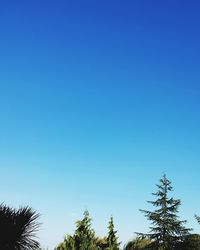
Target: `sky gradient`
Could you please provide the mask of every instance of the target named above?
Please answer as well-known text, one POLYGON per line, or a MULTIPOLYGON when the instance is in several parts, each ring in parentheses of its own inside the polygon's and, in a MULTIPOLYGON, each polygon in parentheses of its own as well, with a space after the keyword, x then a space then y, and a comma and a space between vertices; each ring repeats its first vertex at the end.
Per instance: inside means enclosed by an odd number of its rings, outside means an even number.
POLYGON ((74 222, 81 217, 84 210, 88 209, 94 220, 93 224, 97 234, 104 235, 107 231, 107 222, 112 213, 120 239, 124 242, 132 238, 135 231, 147 231, 148 223, 138 209, 150 207, 145 201, 152 198, 151 194, 155 189, 155 185, 162 174, 166 173, 175 188, 174 197, 183 200, 180 212, 182 218, 188 220, 188 226, 198 233, 200 229, 194 219, 194 213, 200 214, 199 186, 200 164, 200 76, 199 72, 200 66, 200 5, 199 1, 152 1, 140 0, 132 1, 92 0, 79 1, 73 0, 45 1, 41 0, 15 1, 2 0, 0 4, 0 144, 0 165, 1 201, 13 206, 29 205, 41 213, 42 226, 38 236, 42 245, 51 249, 62 240, 65 233, 73 233, 74 222))

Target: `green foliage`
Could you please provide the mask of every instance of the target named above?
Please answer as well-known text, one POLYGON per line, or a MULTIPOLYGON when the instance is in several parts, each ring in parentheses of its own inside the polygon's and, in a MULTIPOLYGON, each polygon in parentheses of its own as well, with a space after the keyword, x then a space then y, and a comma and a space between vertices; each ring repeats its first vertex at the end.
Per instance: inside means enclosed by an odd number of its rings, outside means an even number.
POLYGON ((152 243, 153 243, 152 240, 151 240, 147 238, 145 238, 137 237, 137 238, 127 243, 127 244, 124 248, 124 250, 153 250, 152 243))
POLYGON ((114 226, 113 217, 111 217, 108 227, 109 231, 108 232, 108 236, 103 238, 97 237, 96 238, 94 230, 91 227, 91 221, 92 221, 87 210, 86 212, 85 210, 83 219, 76 222, 76 229, 73 236, 67 235, 64 240, 64 241, 57 246, 56 250, 119 250, 119 247, 120 243, 118 243, 118 238, 116 235, 117 231, 115 231, 114 226))
MULTIPOLYGON (((151 223, 150 232, 146 234, 142 233, 137 233, 138 237, 127 243, 123 250, 200 250, 200 235, 195 234, 191 235, 190 232, 191 229, 185 227, 186 220, 180 220, 178 214, 178 210, 181 204, 180 199, 175 199, 168 194, 173 190, 170 182, 164 174, 157 185, 158 191, 152 194, 156 197, 154 201, 147 201, 154 206, 154 211, 141 210, 151 223)), ((120 244, 118 241, 117 232, 114 226, 113 217, 110 218, 108 225, 108 232, 107 237, 100 238, 95 236, 95 232, 91 225, 92 220, 87 210, 84 213, 83 219, 76 222, 76 228, 73 235, 67 235, 62 243, 57 246, 56 250, 120 250, 120 244)), ((195 216, 195 217, 200 224, 200 216, 195 216)))
POLYGON ((98 237, 96 239, 96 244, 97 250, 106 250, 108 246, 107 238, 106 237, 102 238, 98 237))
POLYGON ((5 250, 33 250, 38 249, 39 245, 39 244, 35 239, 35 232, 38 230, 39 224, 37 221, 39 215, 29 207, 22 207, 17 210, 9 207, 5 205, 1 204, 0 207, 0 236, 1 234, 0 241, 0 249, 5 250))
POLYGON ((111 216, 108 227, 109 230, 108 233, 107 241, 108 245, 107 250, 119 250, 119 247, 120 243, 118 243, 118 237, 116 235, 117 231, 115 231, 114 226, 114 224, 113 217, 111 216))
POLYGON ((60 243, 56 249, 59 250, 75 250, 75 242, 73 236, 67 235, 64 240, 64 242, 60 243))
MULTIPOLYGON (((179 241, 175 244, 174 248, 170 248, 176 250, 200 250, 200 235, 196 234, 191 234, 193 235, 188 235, 184 237, 183 241, 179 241)), ((127 244, 124 248, 124 250, 154 250, 156 249, 153 241, 147 238, 143 238, 137 237, 137 238, 127 243, 127 244)))
POLYGON ((84 218, 81 220, 76 222, 76 226, 77 228, 75 232, 74 238, 75 242, 75 249, 80 250, 86 250, 84 249, 90 250, 94 250, 95 248, 95 233, 93 229, 91 229, 91 219, 88 211, 85 211, 84 214, 84 218))
POLYGON ((198 223, 200 224, 200 216, 195 215, 195 217, 198 223))
POLYGON ((175 247, 175 250, 200 250, 200 235, 196 234, 192 234, 187 236, 186 236, 182 242, 178 242, 175 247))
POLYGON ((176 242, 182 241, 185 235, 189 233, 190 229, 185 228, 183 224, 187 221, 181 221, 177 215, 179 206, 180 206, 181 202, 179 199, 175 199, 172 197, 168 197, 168 193, 173 190, 171 183, 166 177, 166 174, 160 180, 159 186, 157 184, 158 192, 152 194, 158 198, 154 201, 149 201, 156 209, 153 211, 139 210, 144 213, 147 219, 151 221, 150 234, 137 234, 139 235, 146 236, 153 240, 155 245, 154 246, 155 249, 164 250, 170 250, 174 249, 176 242))
POLYGON ((93 229, 91 227, 91 219, 87 210, 84 213, 84 217, 83 219, 76 222, 76 228, 75 232, 73 236, 67 235, 69 236, 65 237, 64 242, 59 245, 56 249, 59 250, 95 250, 97 249, 96 242, 95 233, 93 229))

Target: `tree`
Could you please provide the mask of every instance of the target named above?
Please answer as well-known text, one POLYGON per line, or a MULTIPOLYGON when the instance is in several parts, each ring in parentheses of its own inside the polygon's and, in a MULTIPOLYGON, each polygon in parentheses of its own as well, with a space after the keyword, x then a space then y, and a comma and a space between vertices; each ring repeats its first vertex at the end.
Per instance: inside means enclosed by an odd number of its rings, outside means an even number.
POLYGON ((97 237, 96 240, 96 244, 97 250, 107 250, 108 245, 107 240, 107 238, 106 237, 100 238, 102 237, 97 237))
POLYGON ((34 250, 38 248, 39 247, 39 243, 35 240, 35 234, 37 231, 40 224, 37 221, 39 214, 36 213, 32 208, 28 207, 22 207, 17 210, 9 207, 1 203, 0 208, 0 249, 5 250, 34 250))
POLYGON ((73 236, 67 235, 64 240, 64 242, 60 243, 56 249, 57 250, 75 250, 75 241, 73 236))
POLYGON ((157 185, 158 191, 152 194, 158 198, 154 201, 147 201, 157 208, 153 211, 143 210, 139 210, 144 213, 148 220, 152 221, 151 222, 150 232, 148 234, 138 233, 139 236, 146 236, 154 241, 154 249, 170 250, 174 249, 176 243, 184 240, 184 236, 188 235, 191 229, 185 228, 184 225, 186 222, 185 220, 181 221, 178 215, 178 209, 181 204, 180 199, 175 199, 172 197, 168 197, 169 192, 173 191, 171 184, 171 182, 167 179, 166 175, 162 175, 164 176, 160 179, 160 183, 157 185))
POLYGON ((200 250, 200 235, 196 234, 191 234, 189 235, 185 237, 184 236, 184 241, 182 242, 178 242, 176 245, 175 250, 200 250))
POLYGON ((67 237, 65 237, 64 242, 58 245, 57 250, 96 250, 97 248, 96 243, 96 239, 94 230, 91 227, 91 223, 92 219, 91 219, 88 211, 86 211, 85 210, 83 219, 76 222, 76 228, 75 232, 73 236, 67 235, 67 237))
POLYGON ((152 241, 150 239, 143 237, 145 238, 142 238, 138 237, 134 239, 133 240, 128 242, 124 248, 124 250, 153 250, 152 245, 152 241))
POLYGON ((195 217, 198 223, 200 224, 200 216, 195 215, 195 217))
POLYGON ((116 235, 117 231, 115 231, 114 227, 114 223, 112 215, 111 217, 108 225, 108 238, 107 236, 108 248, 106 249, 111 250, 119 250, 119 247, 120 243, 118 243, 118 237, 116 235))
POLYGON ((92 219, 90 218, 88 210, 84 212, 84 217, 83 219, 76 222, 77 229, 76 229, 74 237, 75 243, 75 249, 79 250, 83 250, 87 249, 88 250, 94 250, 95 248, 95 233, 93 229, 91 229, 91 223, 92 219))

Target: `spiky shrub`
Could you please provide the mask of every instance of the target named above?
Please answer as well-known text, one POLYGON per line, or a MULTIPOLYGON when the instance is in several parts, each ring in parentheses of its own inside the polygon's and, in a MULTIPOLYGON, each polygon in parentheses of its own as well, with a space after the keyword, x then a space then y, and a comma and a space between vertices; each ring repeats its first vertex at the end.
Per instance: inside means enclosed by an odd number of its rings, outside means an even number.
POLYGON ((38 248, 39 244, 36 239, 35 233, 36 233, 40 224, 37 222, 39 215, 32 208, 28 207, 20 207, 19 209, 15 209, 7 206, 1 203, 0 208, 0 250, 34 250, 38 248))

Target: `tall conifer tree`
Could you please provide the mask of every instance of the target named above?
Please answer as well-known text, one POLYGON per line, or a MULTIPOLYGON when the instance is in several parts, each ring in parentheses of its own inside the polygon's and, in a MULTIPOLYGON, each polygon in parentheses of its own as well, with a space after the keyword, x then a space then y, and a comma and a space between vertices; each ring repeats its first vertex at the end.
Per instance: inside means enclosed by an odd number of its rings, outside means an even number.
POLYGON ((179 220, 178 209, 181 204, 180 199, 175 199, 172 197, 168 197, 168 193, 174 190, 171 185, 171 182, 167 179, 166 175, 162 175, 164 176, 160 179, 160 183, 157 185, 158 191, 152 194, 158 198, 154 201, 147 201, 151 204, 157 209, 153 210, 155 211, 139 210, 144 213, 147 219, 151 221, 150 233, 148 234, 138 233, 142 236, 147 236, 154 241, 155 245, 154 249, 165 250, 170 250, 174 249, 176 242, 184 240, 184 236, 189 235, 190 229, 183 227, 186 222, 185 220, 179 220))
POLYGON ((107 236, 108 248, 106 249, 111 250, 119 250, 119 247, 120 243, 118 243, 118 237, 116 235, 117 231, 115 230, 114 225, 113 217, 111 216, 108 226, 108 238, 107 236))
POLYGON ((93 229, 91 227, 91 223, 92 219, 90 218, 89 213, 90 212, 86 211, 84 213, 84 218, 81 220, 76 222, 77 229, 76 230, 74 235, 75 245, 75 249, 80 250, 92 250, 96 249, 96 242, 95 233, 93 229))
POLYGON ((83 219, 76 222, 76 228, 75 232, 73 236, 68 235, 65 238, 64 242, 60 244, 59 245, 56 249, 59 250, 96 250, 97 248, 96 243, 96 239, 94 230, 91 227, 91 223, 92 219, 91 219, 88 211, 86 211, 85 210, 83 219))

